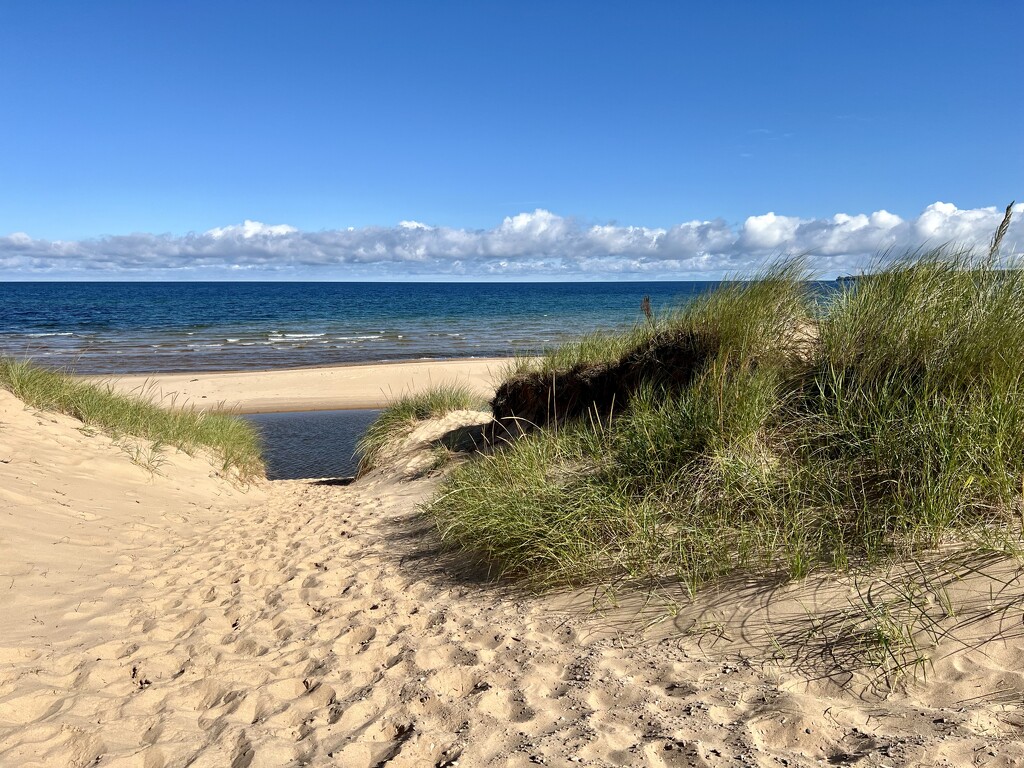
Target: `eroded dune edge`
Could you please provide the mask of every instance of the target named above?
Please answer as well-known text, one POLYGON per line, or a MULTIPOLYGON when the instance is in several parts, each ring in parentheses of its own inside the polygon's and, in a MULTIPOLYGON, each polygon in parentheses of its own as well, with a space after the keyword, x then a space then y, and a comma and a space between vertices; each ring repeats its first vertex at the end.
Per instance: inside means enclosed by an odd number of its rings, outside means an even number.
MULTIPOLYGON (((436 487, 428 447, 461 417, 421 428, 394 453, 394 461, 349 486, 328 481, 284 481, 236 488, 206 460, 164 451, 159 461, 84 429, 73 419, 30 411, 0 391, 0 612, 0 765, 208 766, 679 765, 1015 765, 1024 759, 1024 643, 1018 566, 992 559, 920 590, 920 599, 941 609, 931 635, 917 633, 922 663, 887 687, 871 669, 855 667, 842 612, 862 585, 812 579, 790 585, 732 584, 690 601, 670 585, 655 590, 527 595, 494 586, 439 552, 417 509, 436 487)), ((894 623, 909 616, 891 596, 878 603, 894 623)), ((888 572, 887 584, 908 583, 911 575, 888 572)))

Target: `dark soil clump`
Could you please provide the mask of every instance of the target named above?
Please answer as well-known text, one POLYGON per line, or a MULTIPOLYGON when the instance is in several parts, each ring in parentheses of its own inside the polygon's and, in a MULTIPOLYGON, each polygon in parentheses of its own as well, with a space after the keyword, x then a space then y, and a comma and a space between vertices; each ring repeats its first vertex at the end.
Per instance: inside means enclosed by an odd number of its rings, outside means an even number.
POLYGON ((588 365, 582 364, 561 372, 529 372, 512 377, 499 387, 491 404, 494 421, 491 428, 491 438, 516 437, 537 428, 574 419, 590 412, 597 418, 606 419, 625 408, 634 392, 647 383, 662 387, 669 391, 679 391, 688 386, 718 350, 717 337, 690 331, 661 332, 614 362, 588 365))

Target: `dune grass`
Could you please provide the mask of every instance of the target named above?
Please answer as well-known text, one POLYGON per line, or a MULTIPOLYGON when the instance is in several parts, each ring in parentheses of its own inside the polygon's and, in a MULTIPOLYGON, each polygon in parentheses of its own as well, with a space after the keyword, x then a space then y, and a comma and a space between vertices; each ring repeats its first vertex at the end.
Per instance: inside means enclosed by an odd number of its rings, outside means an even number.
POLYGON ((145 439, 159 446, 172 446, 189 454, 202 449, 218 457, 225 472, 233 472, 239 481, 247 482, 263 476, 264 470, 259 436, 256 430, 244 420, 228 413, 165 409, 143 399, 116 393, 106 386, 81 380, 63 372, 44 369, 27 362, 0 356, 0 384, 32 408, 66 414, 115 438, 128 436, 145 439))
MULTIPOLYGON (((532 373, 557 374, 573 368, 615 363, 655 338, 691 332, 715 342, 718 336, 725 338, 734 351, 757 343, 755 338, 746 338, 751 334, 780 334, 779 323, 787 323, 794 317, 806 322, 813 304, 813 296, 805 283, 802 259, 771 264, 748 280, 722 282, 716 289, 694 297, 685 307, 669 309, 659 315, 653 313, 623 332, 594 331, 559 346, 546 348, 537 356, 517 356, 504 371, 505 378, 532 373), (752 310, 768 313, 761 321, 753 322, 741 313, 752 310), (779 307, 779 303, 788 304, 788 308, 779 307)), ((780 330, 789 335, 792 327, 786 326, 780 330)))
MULTIPOLYGON (((429 507, 445 542, 487 562, 493 573, 542 582, 578 583, 611 575, 647 576, 672 574, 693 587, 740 570, 801 576, 820 566, 840 568, 908 556, 947 541, 969 541, 977 547, 1015 548, 1021 532, 1021 495, 1024 488, 1024 273, 975 262, 967 252, 938 250, 884 263, 878 271, 825 298, 811 293, 799 263, 780 264, 752 281, 729 283, 656 322, 655 331, 697 335, 714 349, 690 385, 671 391, 655 382, 642 386, 616 415, 597 413, 530 434, 452 471, 429 507)), ((584 355, 589 361, 627 352, 640 336, 632 333, 584 355)), ((584 357, 577 347, 538 364, 554 367, 584 357)))
POLYGON ((441 383, 421 392, 404 395, 389 403, 357 443, 356 451, 360 458, 358 472, 360 476, 378 466, 383 452, 398 439, 410 433, 418 422, 439 417, 456 410, 486 410, 486 400, 466 385, 454 383, 441 383))

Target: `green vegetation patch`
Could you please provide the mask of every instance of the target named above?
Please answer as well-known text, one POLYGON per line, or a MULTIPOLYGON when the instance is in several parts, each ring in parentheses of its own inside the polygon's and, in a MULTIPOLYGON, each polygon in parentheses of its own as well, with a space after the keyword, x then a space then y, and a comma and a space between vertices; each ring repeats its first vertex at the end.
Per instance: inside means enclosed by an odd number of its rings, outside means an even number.
POLYGON ((358 475, 362 475, 379 465, 381 457, 387 448, 413 431, 418 422, 440 417, 457 410, 487 410, 486 401, 468 386, 454 383, 445 383, 433 386, 423 392, 401 396, 389 404, 367 430, 357 445, 357 453, 360 457, 358 475))
POLYGON ((224 470, 236 473, 238 481, 246 482, 264 476, 264 471, 259 434, 251 425, 237 416, 221 412, 201 412, 194 409, 174 410, 166 409, 143 399, 116 393, 108 386, 87 382, 62 372, 47 370, 26 362, 0 356, 0 385, 33 408, 69 415, 114 437, 132 436, 145 439, 157 445, 169 445, 188 453, 205 449, 222 461, 224 470))
POLYGON ((801 334, 810 321, 798 263, 778 265, 749 283, 724 284, 715 292, 695 299, 685 310, 658 319, 649 313, 647 321, 621 336, 593 335, 562 350, 552 350, 538 359, 518 361, 498 388, 492 404, 495 434, 517 435, 534 429, 573 420, 591 411, 602 417, 626 409, 633 394, 648 386, 672 393, 687 389, 714 359, 724 356, 743 360, 742 365, 777 363, 767 358, 791 355, 798 351, 801 334))
MULTIPOLYGON (((1015 547, 1021 532, 1021 497, 1024 480, 1024 272, 974 263, 968 253, 939 250, 895 261, 824 298, 813 293, 798 264, 784 264, 748 282, 730 283, 606 347, 620 356, 586 353, 593 366, 616 366, 656 339, 700 339, 704 352, 685 381, 639 374, 626 402, 593 402, 575 418, 559 419, 453 471, 429 506, 445 542, 489 563, 493 573, 542 582, 578 582, 611 575, 676 576, 694 587, 739 570, 803 575, 817 567, 839 567, 908 555, 947 541, 970 541, 987 548, 1015 547)), ((512 373, 520 380, 539 370, 551 388, 571 369, 556 370, 561 359, 581 363, 582 354, 571 350, 512 373)))

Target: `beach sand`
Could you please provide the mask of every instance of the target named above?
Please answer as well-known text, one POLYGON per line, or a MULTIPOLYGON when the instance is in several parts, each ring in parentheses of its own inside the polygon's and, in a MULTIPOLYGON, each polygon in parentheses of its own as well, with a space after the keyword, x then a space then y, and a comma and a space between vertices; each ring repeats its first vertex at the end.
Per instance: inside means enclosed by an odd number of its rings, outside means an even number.
MULTIPOLYGON (((481 417, 464 413, 424 426, 390 453, 391 463, 349 486, 333 481, 279 481, 245 489, 232 487, 206 460, 165 451, 156 474, 133 462, 133 453, 68 418, 35 413, 0 391, 0 571, 0 766, 397 766, 615 766, 1020 765, 1024 760, 1024 648, 1019 567, 1002 559, 949 585, 956 627, 925 650, 931 662, 889 691, 868 673, 848 675, 850 628, 833 621, 855 593, 853 582, 822 579, 786 584, 758 582, 725 585, 693 602, 671 582, 659 590, 569 591, 539 596, 496 586, 436 549, 432 532, 416 511, 436 487, 429 448, 443 433, 481 417)), ((879 601, 898 619, 899 605, 879 601)))
POLYGON ((192 405, 201 409, 226 407, 241 413, 380 408, 400 395, 421 391, 439 383, 461 383, 487 397, 492 396, 495 383, 510 360, 502 358, 438 360, 259 371, 91 378, 110 384, 118 391, 144 395, 160 402, 177 407, 192 405))

